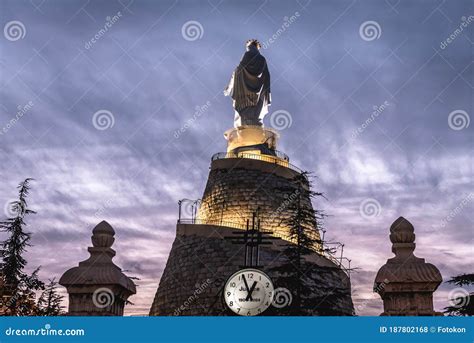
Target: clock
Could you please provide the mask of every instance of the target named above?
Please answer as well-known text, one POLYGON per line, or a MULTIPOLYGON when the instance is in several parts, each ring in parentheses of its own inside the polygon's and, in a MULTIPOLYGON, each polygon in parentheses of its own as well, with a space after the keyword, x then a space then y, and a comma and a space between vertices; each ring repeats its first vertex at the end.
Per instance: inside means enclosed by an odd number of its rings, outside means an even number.
POLYGON ((274 287, 270 278, 263 272, 257 269, 249 268, 247 269, 243 269, 233 274, 226 283, 224 289, 224 298, 227 305, 235 314, 246 316, 254 316, 262 313, 272 304, 274 293, 274 287))

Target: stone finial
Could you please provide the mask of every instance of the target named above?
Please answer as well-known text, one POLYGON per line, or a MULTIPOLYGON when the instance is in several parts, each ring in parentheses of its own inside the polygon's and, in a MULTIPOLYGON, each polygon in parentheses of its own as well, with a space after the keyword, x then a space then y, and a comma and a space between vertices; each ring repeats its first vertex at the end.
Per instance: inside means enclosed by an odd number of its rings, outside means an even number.
POLYGON ((60 279, 59 283, 67 288, 69 295, 69 310, 68 315, 87 316, 119 316, 123 315, 124 306, 129 296, 136 293, 136 287, 133 281, 123 273, 119 267, 114 264, 112 260, 115 255, 115 251, 111 247, 114 242, 115 230, 105 221, 101 221, 93 230, 91 240, 93 246, 88 248, 90 256, 87 260, 80 262, 78 267, 72 268, 65 272, 60 279))
POLYGON ((442 281, 441 275, 438 269, 433 265, 425 262, 424 258, 419 258, 414 255, 414 251, 416 246, 415 241, 414 227, 407 219, 400 217, 390 226, 390 239, 392 243, 392 251, 396 256, 387 260, 386 264, 380 268, 377 274, 374 285, 374 291, 380 295, 384 303, 384 311, 381 315, 400 316, 414 315, 425 316, 442 315, 433 311, 433 304, 432 295, 442 281))
POLYGON ((403 217, 399 217, 398 219, 393 222, 390 228, 390 238, 391 242, 395 244, 404 243, 414 243, 415 239, 414 228, 412 224, 407 220, 403 217))
POLYGON ((414 242, 415 240, 414 227, 409 221, 402 217, 400 217, 394 221, 390 228, 390 240, 392 243, 392 251, 397 259, 403 259, 408 258, 413 256, 414 257, 413 253, 415 249, 416 245, 414 242))
POLYGON ((105 221, 101 221, 93 230, 93 235, 91 238, 93 246, 97 248, 110 248, 115 240, 114 238, 115 232, 111 226, 105 221))

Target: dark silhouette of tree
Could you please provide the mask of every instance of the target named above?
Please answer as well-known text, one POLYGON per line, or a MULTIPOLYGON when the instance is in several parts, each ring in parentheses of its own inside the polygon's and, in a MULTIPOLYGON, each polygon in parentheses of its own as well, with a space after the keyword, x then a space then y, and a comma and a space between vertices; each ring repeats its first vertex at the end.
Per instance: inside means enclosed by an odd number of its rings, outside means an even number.
POLYGON ((24 227, 26 226, 25 217, 36 212, 28 208, 27 199, 29 192, 31 178, 28 178, 19 184, 19 198, 11 203, 11 209, 14 214, 13 216, 0 223, 0 231, 7 233, 7 238, 0 243, 0 254, 1 258, 0 271, 3 278, 4 287, 9 290, 10 296, 6 303, 6 314, 15 316, 30 315, 34 314, 36 309, 35 298, 35 290, 43 289, 44 285, 38 278, 38 267, 30 276, 23 271, 27 263, 23 255, 27 250, 30 245, 31 233, 25 232, 24 227))
MULTIPOLYGON (((444 308, 444 313, 451 316, 474 316, 474 293, 469 293, 465 292, 468 294, 458 296, 451 300, 452 305, 444 308)), ((454 284, 460 287, 465 286, 469 286, 474 284, 474 274, 464 274, 453 277, 446 282, 449 283, 454 284)))
POLYGON ((41 316, 58 316, 64 313, 62 304, 63 296, 59 294, 57 290, 58 284, 53 277, 53 279, 49 279, 49 283, 45 287, 38 300, 37 305, 37 311, 36 315, 41 316))
POLYGON ((302 299, 309 295, 307 284, 309 282, 307 273, 308 267, 305 258, 305 256, 313 253, 313 249, 320 243, 315 240, 314 236, 309 234, 310 230, 316 230, 318 217, 322 221, 322 214, 304 202, 306 199, 321 195, 311 190, 307 172, 296 176, 292 179, 289 187, 285 187, 284 192, 290 195, 286 198, 287 203, 285 207, 286 212, 292 213, 290 216, 281 220, 282 225, 289 227, 289 233, 288 238, 292 243, 287 245, 283 251, 283 258, 285 262, 271 269, 279 274, 278 285, 288 289, 292 294, 291 303, 281 309, 278 313, 289 315, 304 315, 305 310, 302 299))
POLYGON ((326 286, 327 274, 338 272, 339 268, 319 267, 312 263, 308 262, 307 256, 314 254, 316 249, 322 251, 322 242, 319 237, 318 230, 322 228, 322 222, 325 216, 322 212, 313 208, 310 200, 319 197, 323 197, 322 193, 313 191, 309 173, 305 172, 294 177, 291 181, 291 186, 284 190, 288 195, 286 209, 291 215, 281 220, 282 225, 289 227, 289 238, 291 242, 284 249, 282 255, 283 262, 270 270, 277 274, 276 287, 285 287, 292 293, 292 300, 289 305, 275 310, 271 310, 271 314, 300 316, 317 314, 322 315, 341 315, 340 311, 335 310, 337 302, 348 295, 347 288, 326 286), (314 292, 317 287, 319 295, 314 292))

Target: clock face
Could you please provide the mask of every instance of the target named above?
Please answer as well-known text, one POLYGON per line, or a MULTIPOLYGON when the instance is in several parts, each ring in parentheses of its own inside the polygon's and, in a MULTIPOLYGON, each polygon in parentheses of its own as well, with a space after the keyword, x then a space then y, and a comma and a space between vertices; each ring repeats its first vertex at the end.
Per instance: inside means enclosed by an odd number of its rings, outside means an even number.
POLYGON ((237 314, 245 316, 254 316, 264 312, 272 303, 274 294, 274 288, 270 279, 266 274, 259 270, 250 268, 238 271, 229 278, 224 289, 224 296, 226 304, 231 310, 237 314))

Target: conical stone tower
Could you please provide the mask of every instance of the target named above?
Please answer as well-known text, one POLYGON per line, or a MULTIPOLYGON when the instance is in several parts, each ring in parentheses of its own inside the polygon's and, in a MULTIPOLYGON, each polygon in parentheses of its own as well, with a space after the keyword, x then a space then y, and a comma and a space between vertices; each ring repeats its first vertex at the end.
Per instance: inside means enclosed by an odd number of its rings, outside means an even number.
MULTIPOLYGON (((288 237, 289 228, 282 224, 283 219, 292 215, 287 203, 294 200, 294 191, 291 191, 291 180, 302 173, 298 168, 290 164, 289 158, 284 154, 276 150, 278 135, 276 131, 257 126, 241 126, 225 132, 225 137, 228 143, 227 151, 215 154, 212 158, 208 180, 197 216, 178 220, 175 239, 164 271, 150 311, 150 315, 226 315, 231 314, 222 300, 222 288, 228 277, 241 268, 244 257, 243 246, 233 244, 228 238, 239 230, 245 230, 248 221, 257 216, 263 230, 271 232, 276 239, 272 240, 272 244, 262 247, 260 251, 260 264, 263 270, 272 277, 272 269, 285 261, 281 251, 291 243, 288 237)), ((314 266, 315 279, 320 280, 313 285, 312 292, 316 298, 324 298, 330 289, 344 289, 344 294, 337 302, 332 304, 330 311, 336 315, 350 315, 354 312, 350 292, 350 282, 347 272, 343 270, 338 262, 323 253, 320 245, 314 247, 314 253, 307 257, 308 262, 314 266)), ((319 241, 319 231, 315 228, 305 228, 312 237, 319 241)), ((301 200, 304 206, 313 207, 308 197, 301 200)), ((319 315, 316 310, 310 314, 319 315)))

